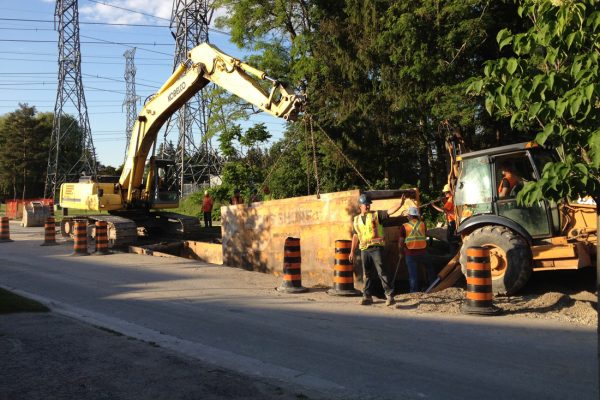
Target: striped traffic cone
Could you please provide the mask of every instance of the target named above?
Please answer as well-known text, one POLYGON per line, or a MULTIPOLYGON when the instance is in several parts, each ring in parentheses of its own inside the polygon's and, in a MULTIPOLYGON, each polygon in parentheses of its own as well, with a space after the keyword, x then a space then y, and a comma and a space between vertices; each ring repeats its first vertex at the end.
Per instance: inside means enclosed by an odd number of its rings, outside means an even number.
POLYGON ((74 251, 70 256, 85 256, 89 255, 87 247, 87 220, 80 219, 82 220, 75 220, 74 227, 74 251))
POLYGON ((285 240, 284 251, 284 262, 283 271, 284 275, 282 285, 276 290, 288 293, 300 293, 307 292, 308 288, 302 287, 301 278, 301 256, 300 239, 289 237, 285 240))
POLYGON ((327 291, 328 295, 347 296, 358 296, 362 293, 354 288, 354 270, 353 265, 349 260, 352 242, 349 240, 335 240, 335 258, 334 265, 333 288, 327 291))
POLYGON ((482 247, 469 247, 467 250, 467 277, 466 275, 467 285, 466 299, 461 308, 461 312, 466 314, 487 315, 497 315, 502 311, 493 305, 493 297, 491 271, 489 249, 482 247))
POLYGON ((95 221, 95 232, 96 230, 95 239, 95 250, 94 255, 104 255, 111 254, 111 252, 108 248, 108 225, 106 221, 95 221))
POLYGON ((56 233, 55 218, 52 216, 46 219, 44 226, 44 243, 40 246, 53 246, 58 244, 56 241, 56 233))
POLYGON ((3 216, 5 217, 0 217, 0 243, 3 242, 11 242, 14 241, 10 239, 9 221, 8 217, 3 216))

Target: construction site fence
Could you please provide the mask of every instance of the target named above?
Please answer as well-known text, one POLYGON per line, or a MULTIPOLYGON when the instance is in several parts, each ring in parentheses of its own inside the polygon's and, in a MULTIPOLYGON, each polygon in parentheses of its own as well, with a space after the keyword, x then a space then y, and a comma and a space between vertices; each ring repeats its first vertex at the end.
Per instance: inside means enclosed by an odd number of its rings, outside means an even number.
POLYGON ((47 206, 53 207, 54 203, 52 198, 33 198, 30 199, 6 200, 6 207, 5 216, 11 219, 21 219, 23 216, 24 205, 26 205, 32 202, 39 202, 47 206))

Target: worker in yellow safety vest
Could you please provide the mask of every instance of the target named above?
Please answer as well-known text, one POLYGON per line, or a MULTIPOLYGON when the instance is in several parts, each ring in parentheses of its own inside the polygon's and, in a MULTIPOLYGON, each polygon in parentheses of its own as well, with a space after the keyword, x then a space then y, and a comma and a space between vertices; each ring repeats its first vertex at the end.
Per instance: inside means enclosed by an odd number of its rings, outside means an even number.
POLYGON ((370 211, 371 199, 365 194, 361 194, 358 200, 360 208, 360 215, 355 216, 353 222, 353 233, 350 256, 349 257, 350 262, 354 262, 354 256, 357 246, 360 248, 362 264, 365 277, 365 283, 363 291, 363 297, 360 304, 365 305, 372 304, 372 293, 374 286, 375 273, 377 273, 382 283, 386 297, 386 305, 390 305, 394 304, 393 287, 394 282, 390 281, 388 274, 384 269, 384 248, 385 244, 384 231, 382 222, 401 208, 406 198, 403 195, 400 203, 386 211, 382 210, 370 211))
MULTIPOLYGON (((412 293, 419 291, 418 272, 419 265, 425 261, 427 243, 426 230, 427 230, 425 222, 420 218, 419 209, 415 207, 409 207, 408 214, 409 221, 400 227, 400 234, 398 243, 400 256, 404 257, 408 269, 409 283, 409 291, 412 293)), ((431 284, 435 279, 435 271, 432 266, 427 263, 427 269, 428 279, 431 284)))

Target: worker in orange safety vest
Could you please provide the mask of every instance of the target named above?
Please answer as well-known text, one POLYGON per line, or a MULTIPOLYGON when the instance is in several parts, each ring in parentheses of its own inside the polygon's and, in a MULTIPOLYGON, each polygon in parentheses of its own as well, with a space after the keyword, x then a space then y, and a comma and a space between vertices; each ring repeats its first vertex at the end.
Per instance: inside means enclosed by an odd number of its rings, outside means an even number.
POLYGON ((446 219, 447 227, 446 236, 446 242, 450 244, 455 235, 456 227, 456 219, 454 207, 453 196, 451 192, 450 184, 446 184, 443 188, 443 192, 444 198, 442 201, 443 202, 441 206, 435 204, 435 202, 430 205, 439 212, 444 212, 446 219))
MULTIPOLYGON (((419 264, 426 262, 426 251, 427 243, 426 230, 427 230, 425 222, 421 220, 419 213, 419 209, 415 207, 409 207, 408 214, 409 221, 403 224, 400 228, 400 234, 398 244, 400 257, 404 257, 408 269, 409 283, 409 291, 412 293, 419 291, 418 273, 419 264)), ((435 271, 429 263, 426 263, 427 267, 428 280, 431 284, 435 279, 435 271)))

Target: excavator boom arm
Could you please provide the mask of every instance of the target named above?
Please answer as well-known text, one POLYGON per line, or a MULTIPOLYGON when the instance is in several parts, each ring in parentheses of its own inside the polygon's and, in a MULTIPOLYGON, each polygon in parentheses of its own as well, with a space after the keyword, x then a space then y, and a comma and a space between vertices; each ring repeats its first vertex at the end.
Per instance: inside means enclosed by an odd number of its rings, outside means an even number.
POLYGON ((157 138, 158 132, 165 122, 190 99, 210 82, 212 82, 273 116, 292 121, 296 119, 304 104, 304 96, 298 95, 264 73, 222 52, 214 46, 204 43, 189 51, 187 62, 181 64, 154 96, 146 103, 139 114, 132 130, 127 159, 119 183, 126 194, 126 203, 131 204, 136 190, 140 189, 143 180, 144 168, 148 155, 157 138), (261 81, 270 83, 271 87, 268 92, 260 85, 261 81))

